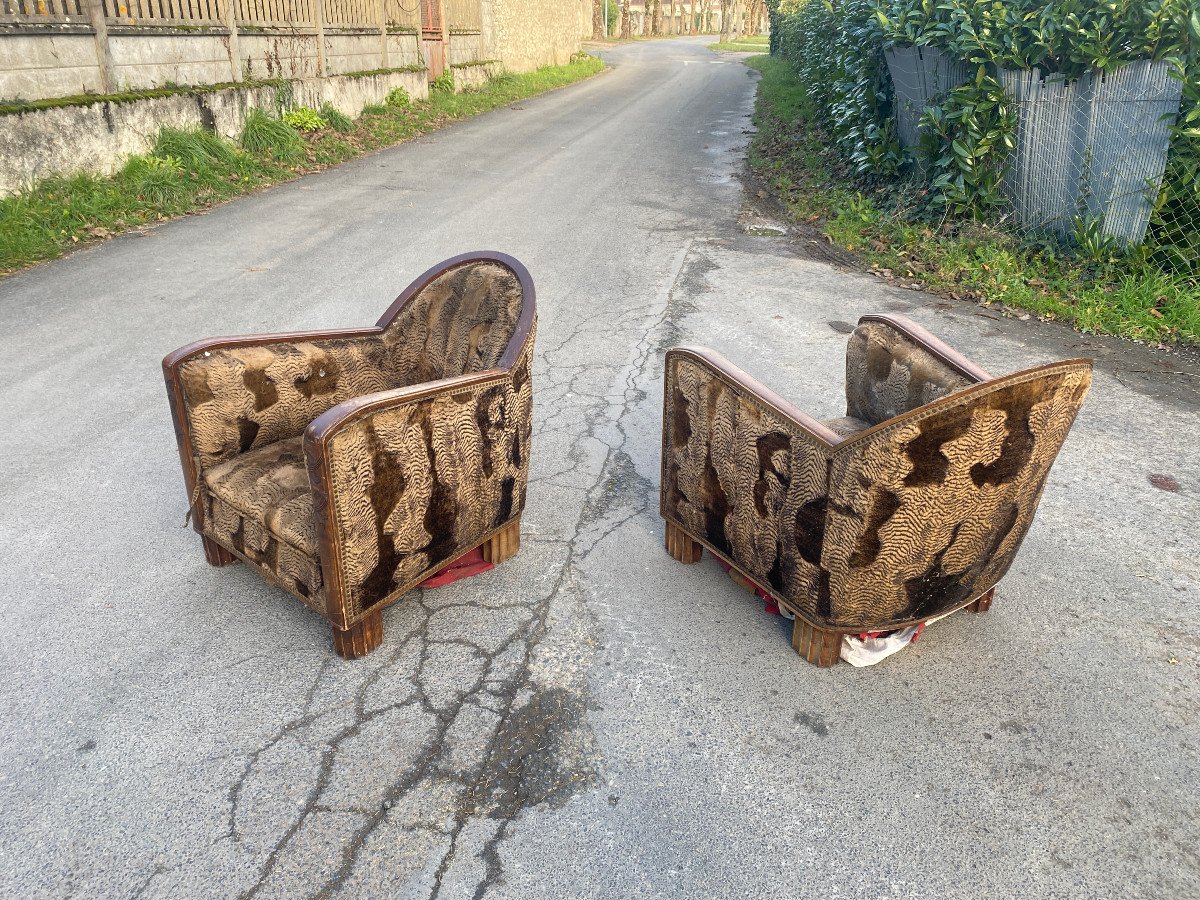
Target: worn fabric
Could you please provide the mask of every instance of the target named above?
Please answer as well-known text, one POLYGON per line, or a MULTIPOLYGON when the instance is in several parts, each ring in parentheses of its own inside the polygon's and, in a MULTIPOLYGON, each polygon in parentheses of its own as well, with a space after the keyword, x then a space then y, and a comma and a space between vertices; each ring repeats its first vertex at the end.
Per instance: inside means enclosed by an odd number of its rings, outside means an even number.
POLYGON ((708 366, 688 357, 668 356, 666 379, 662 498, 663 514, 731 560, 757 583, 785 597, 805 597, 818 591, 823 574, 819 564, 827 485, 828 451, 819 441, 708 366))
POLYGON ((482 386, 451 394, 441 394, 360 416, 332 437, 327 449, 330 497, 336 529, 335 543, 344 589, 346 622, 409 588, 436 569, 481 543, 488 534, 520 515, 525 505, 532 426, 531 366, 534 337, 532 333, 519 360, 510 373, 482 386))
POLYGON ((829 591, 803 610, 830 624, 883 629, 900 622, 931 618, 972 600, 997 583, 1008 570, 1032 522, 1048 474, 1090 387, 1090 363, 1069 363, 1047 370, 1017 373, 961 395, 948 397, 891 427, 840 447, 832 461, 822 566, 829 574, 829 591))
POLYGON ((519 278, 506 267, 489 261, 459 266, 435 279, 410 300, 382 334, 295 342, 267 342, 206 351, 183 364, 180 373, 193 450, 200 471, 239 454, 299 435, 314 419, 338 403, 362 395, 495 367, 516 329, 523 299, 519 278))
POLYGON ((961 606, 995 585, 1007 571, 1033 519, 1046 478, 1090 385, 1090 362, 1075 362, 1016 374, 934 400, 928 406, 872 434, 863 434, 855 419, 825 423, 847 437, 831 451, 711 368, 684 356, 668 356, 664 413, 662 515, 716 550, 809 621, 825 628, 870 631, 933 617, 961 606))
POLYGON ((840 437, 845 438, 871 427, 871 423, 851 416, 846 416, 824 420, 820 422, 840 437))
POLYGON ((259 568, 268 579, 283 587, 323 614, 325 605, 312 501, 301 438, 296 438, 269 445, 236 457, 205 472, 206 502, 206 531, 219 542, 259 568))
POLYGON ((884 322, 869 321, 857 325, 848 342, 846 361, 847 416, 875 425, 976 383, 914 341, 903 332, 884 322))

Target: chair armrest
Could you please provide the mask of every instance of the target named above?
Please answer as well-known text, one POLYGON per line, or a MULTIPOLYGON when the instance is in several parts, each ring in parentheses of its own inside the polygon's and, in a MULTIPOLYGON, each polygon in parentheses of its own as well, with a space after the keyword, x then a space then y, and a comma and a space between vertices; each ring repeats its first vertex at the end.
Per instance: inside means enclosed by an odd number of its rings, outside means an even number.
POLYGON ((846 376, 847 414, 874 425, 961 389, 992 379, 992 375, 911 320, 898 315, 874 314, 861 317, 847 347, 846 376))
POLYGON ((345 628, 364 614, 412 589, 429 575, 475 547, 522 512, 525 502, 532 421, 532 388, 529 373, 530 352, 511 370, 493 369, 353 398, 331 408, 310 424, 303 435, 326 589, 327 615, 336 627, 345 628))
POLYGON ((389 386, 383 374, 354 360, 364 341, 377 341, 382 329, 368 328, 210 338, 191 343, 165 356, 162 364, 188 495, 194 498, 204 470, 241 452, 278 440, 301 435, 307 424, 346 393, 364 388, 376 390, 389 386))
POLYGON ((842 438, 711 351, 703 348, 676 348, 667 353, 665 368, 661 515, 741 570, 793 610, 808 611, 819 595, 829 462, 842 438))

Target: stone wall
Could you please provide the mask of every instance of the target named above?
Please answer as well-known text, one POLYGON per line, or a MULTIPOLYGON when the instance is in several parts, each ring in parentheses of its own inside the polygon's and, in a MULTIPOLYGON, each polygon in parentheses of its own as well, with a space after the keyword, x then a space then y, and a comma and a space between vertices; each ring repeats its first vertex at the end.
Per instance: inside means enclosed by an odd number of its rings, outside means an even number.
POLYGON ((485 49, 489 57, 498 60, 507 70, 517 72, 529 71, 544 65, 559 65, 567 63, 581 48, 582 24, 584 5, 576 0, 483 0, 483 30, 485 49))
MULTIPOLYGON (((285 99, 276 85, 258 85, 124 101, 99 101, 84 105, 71 105, 0 116, 0 195, 12 193, 50 175, 83 172, 106 175, 115 173, 130 155, 148 152, 160 128, 209 128, 232 140, 239 136, 248 113, 255 108, 275 113, 285 99)), ((423 71, 388 73, 357 77, 302 78, 290 81, 290 103, 316 108, 328 102, 348 116, 357 117, 366 105, 381 102, 393 88, 403 87, 413 99, 428 97, 428 82, 423 71)))

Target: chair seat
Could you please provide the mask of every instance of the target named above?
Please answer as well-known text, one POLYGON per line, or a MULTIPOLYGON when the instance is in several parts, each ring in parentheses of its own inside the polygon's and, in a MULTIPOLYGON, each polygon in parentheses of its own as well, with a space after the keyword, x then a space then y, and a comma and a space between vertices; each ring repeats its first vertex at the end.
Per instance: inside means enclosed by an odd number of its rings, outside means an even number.
POLYGON ((312 498, 301 436, 269 444, 241 454, 206 471, 204 478, 209 493, 207 530, 220 542, 261 567, 281 585, 314 606, 322 605, 319 553, 312 498))
POLYGON ((821 423, 833 431, 840 437, 845 438, 871 427, 871 423, 855 417, 849 416, 842 417, 825 420, 821 423))

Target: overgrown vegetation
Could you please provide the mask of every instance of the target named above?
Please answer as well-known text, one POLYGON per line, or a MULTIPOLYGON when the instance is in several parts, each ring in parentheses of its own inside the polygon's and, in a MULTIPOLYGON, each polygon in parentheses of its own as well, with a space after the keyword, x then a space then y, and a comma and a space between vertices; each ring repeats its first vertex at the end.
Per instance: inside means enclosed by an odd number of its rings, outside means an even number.
POLYGON ((601 71, 603 63, 591 56, 576 58, 569 65, 543 68, 529 74, 502 74, 478 88, 457 94, 440 90, 424 100, 373 106, 353 121, 327 106, 316 113, 327 125, 304 135, 284 121, 257 110, 249 115, 237 146, 207 131, 162 129, 150 154, 132 157, 112 178, 89 175, 50 178, 19 194, 0 198, 0 273, 57 257, 78 245, 210 207, 236 196, 336 164, 364 153, 384 148, 455 121, 575 82, 601 71))
POLYGON ((1200 342, 1200 290, 1194 274, 1168 271, 1146 259, 1144 253, 1127 254, 1093 236, 1090 248, 1028 243, 981 220, 931 215, 921 188, 889 181, 862 179, 856 164, 833 138, 833 126, 816 108, 812 94, 790 63, 775 57, 759 56, 746 61, 762 72, 755 115, 757 130, 749 152, 753 169, 769 180, 796 219, 821 229, 831 242, 859 254, 868 267, 902 284, 921 287, 951 298, 972 300, 1001 309, 1026 310, 1042 318, 1065 320, 1086 331, 1110 333, 1151 342, 1169 341, 1200 342))

